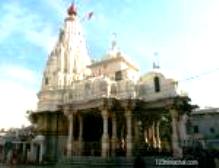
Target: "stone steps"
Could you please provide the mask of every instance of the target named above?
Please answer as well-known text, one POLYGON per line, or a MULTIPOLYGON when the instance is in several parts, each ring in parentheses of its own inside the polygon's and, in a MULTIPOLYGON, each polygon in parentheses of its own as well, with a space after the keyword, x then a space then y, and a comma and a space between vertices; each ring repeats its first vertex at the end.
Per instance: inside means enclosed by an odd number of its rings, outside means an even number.
MULTIPOLYGON (((124 157, 112 158, 108 158, 104 159, 100 157, 74 157, 70 158, 66 158, 58 162, 56 166, 58 168, 58 167, 71 168, 69 167, 88 168, 88 167, 91 168, 118 168, 116 167, 123 168, 132 168, 134 163, 134 158, 128 159, 124 157)), ((144 159, 145 164, 147 165, 147 168, 151 168, 155 166, 155 160, 152 156, 151 158, 148 158, 144 159)))

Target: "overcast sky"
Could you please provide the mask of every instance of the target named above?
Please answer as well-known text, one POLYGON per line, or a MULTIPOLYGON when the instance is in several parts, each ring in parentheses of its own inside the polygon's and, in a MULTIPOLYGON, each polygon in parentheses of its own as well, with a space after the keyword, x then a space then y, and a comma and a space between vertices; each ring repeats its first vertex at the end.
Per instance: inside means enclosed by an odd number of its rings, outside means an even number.
MULTIPOLYGON (((106 52, 110 45, 113 33, 117 33, 117 39, 119 48, 138 64, 142 74, 152 70, 152 65, 154 58, 154 52, 158 52, 158 58, 162 71, 167 77, 174 78, 179 81, 180 87, 188 93, 194 103, 202 107, 209 106, 218 107, 219 65, 218 57, 219 55, 219 9, 219 0, 138 0, 134 1, 130 0, 104 0, 100 1, 94 0, 77 0, 78 12, 81 19, 90 11, 95 12, 91 20, 82 22, 90 55, 94 59, 100 59, 106 52)), ((0 128, 19 127, 23 124, 27 126, 26 110, 35 109, 37 102, 36 94, 40 89, 42 74, 48 55, 55 43, 58 37, 59 30, 63 25, 64 19, 66 16, 66 10, 72 0, 30 0, 26 1, 20 0, 8 0, 6 1, 0 1, 0 98, 1 105, 0 116, 0 128)))

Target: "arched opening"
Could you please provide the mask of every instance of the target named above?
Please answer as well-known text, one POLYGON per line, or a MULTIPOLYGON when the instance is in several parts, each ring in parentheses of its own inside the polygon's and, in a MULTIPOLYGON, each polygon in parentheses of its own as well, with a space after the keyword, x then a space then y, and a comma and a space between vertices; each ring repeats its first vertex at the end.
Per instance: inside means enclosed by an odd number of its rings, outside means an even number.
POLYGON ((155 92, 160 92, 160 81, 158 77, 156 77, 158 76, 154 77, 154 88, 155 92))

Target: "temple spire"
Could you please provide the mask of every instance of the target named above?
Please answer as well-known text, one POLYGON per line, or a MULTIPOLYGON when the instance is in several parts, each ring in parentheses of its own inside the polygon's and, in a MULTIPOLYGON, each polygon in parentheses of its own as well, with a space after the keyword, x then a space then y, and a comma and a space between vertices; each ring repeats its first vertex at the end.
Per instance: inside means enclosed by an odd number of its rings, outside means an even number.
POLYGON ((56 45, 49 56, 46 69, 44 75, 43 83, 42 87, 45 89, 63 88, 72 84, 76 80, 82 80, 91 74, 87 67, 91 62, 88 53, 85 39, 84 38, 82 28, 80 23, 80 19, 78 19, 75 3, 73 3, 68 7, 67 12, 68 16, 66 17, 63 28, 60 31, 59 37, 56 45))

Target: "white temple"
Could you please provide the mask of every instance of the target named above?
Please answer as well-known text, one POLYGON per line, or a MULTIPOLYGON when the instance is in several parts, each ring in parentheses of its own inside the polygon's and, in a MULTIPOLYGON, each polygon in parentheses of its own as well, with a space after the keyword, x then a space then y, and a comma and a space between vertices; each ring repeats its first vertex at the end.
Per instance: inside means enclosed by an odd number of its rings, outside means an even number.
MULTIPOLYGON (((179 108, 175 108, 187 101, 187 97, 180 95, 176 89, 176 82, 172 79, 168 79, 161 73, 153 70, 139 77, 139 70, 132 62, 127 59, 125 54, 116 47, 116 43, 114 40, 111 49, 106 54, 102 60, 97 62, 91 63, 91 59, 88 53, 84 37, 75 6, 72 4, 68 10, 68 15, 65 21, 63 29, 60 32, 57 43, 49 56, 47 64, 43 75, 42 86, 38 95, 39 101, 37 110, 31 114, 32 120, 36 127, 36 133, 40 136, 46 137, 40 149, 42 155, 51 158, 55 156, 57 152, 67 156, 92 155, 105 157, 116 156, 116 151, 122 149, 127 157, 132 157, 136 142, 139 138, 138 123, 141 122, 144 130, 144 138, 147 143, 155 148, 162 149, 165 143, 160 136, 160 126, 162 115, 167 113, 172 116, 172 148, 175 156, 180 154, 179 139, 180 132, 177 126, 177 119, 179 108), (154 116, 158 116, 148 120, 149 116, 154 116), (91 144, 97 144, 92 146, 91 144)), ((33 142, 37 147, 37 141, 33 142)))

